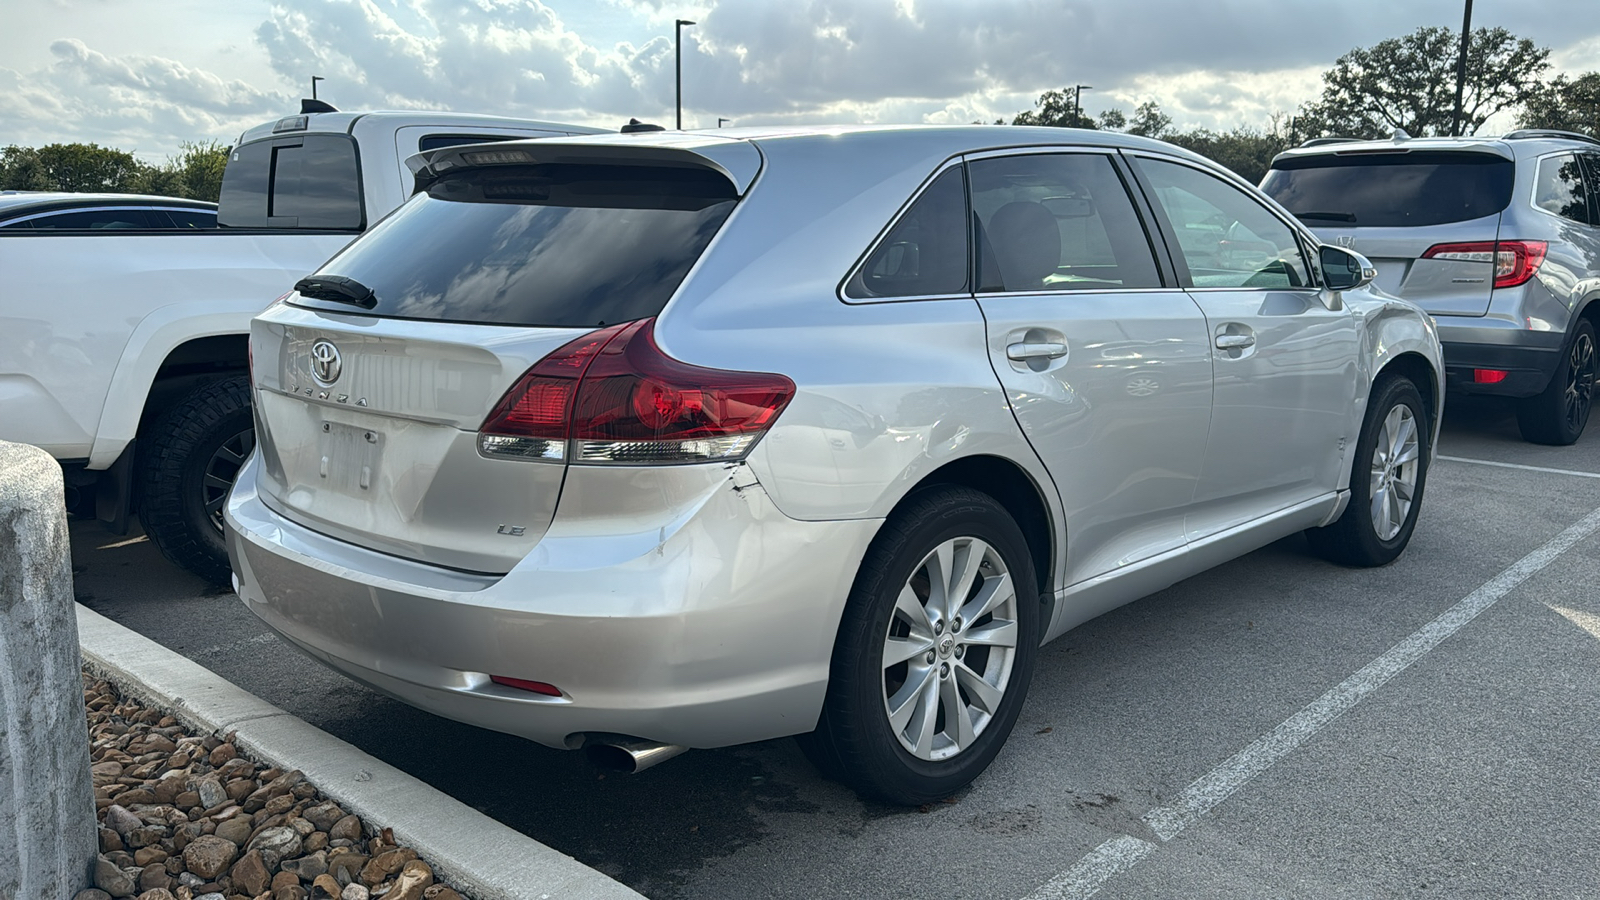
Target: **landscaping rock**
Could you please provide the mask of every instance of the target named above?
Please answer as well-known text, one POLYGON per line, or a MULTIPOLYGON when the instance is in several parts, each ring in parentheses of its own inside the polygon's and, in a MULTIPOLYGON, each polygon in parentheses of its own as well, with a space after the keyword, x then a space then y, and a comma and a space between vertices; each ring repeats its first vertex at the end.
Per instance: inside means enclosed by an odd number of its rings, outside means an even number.
POLYGON ((343 840, 358 841, 362 835, 361 823, 358 817, 351 815, 346 815, 333 824, 329 829, 329 836, 331 840, 343 840))
POLYGON ((310 895, 312 900, 341 900, 343 889, 331 875, 323 874, 313 881, 310 895))
POLYGON ((184 848, 183 855, 186 867, 189 871, 209 880, 221 875, 234 860, 239 851, 238 845, 213 835, 205 835, 195 839, 184 848))
POLYGON ((97 858, 93 875, 94 886, 114 898, 134 896, 136 885, 134 879, 105 856, 101 855, 97 858))
POLYGON ((365 886, 358 883, 352 883, 345 886, 341 895, 341 900, 369 900, 370 896, 370 892, 365 886))
POLYGON ((216 825, 214 835, 241 846, 247 843, 254 829, 249 819, 241 816, 228 819, 216 825))
POLYGON ((80 891, 74 895, 73 900, 111 900, 110 895, 106 892, 97 888, 90 888, 80 891))
POLYGON ((284 826, 268 827, 257 833, 246 845, 246 850, 260 850, 269 868, 277 868, 280 861, 298 856, 302 848, 302 840, 299 834, 292 828, 284 826))

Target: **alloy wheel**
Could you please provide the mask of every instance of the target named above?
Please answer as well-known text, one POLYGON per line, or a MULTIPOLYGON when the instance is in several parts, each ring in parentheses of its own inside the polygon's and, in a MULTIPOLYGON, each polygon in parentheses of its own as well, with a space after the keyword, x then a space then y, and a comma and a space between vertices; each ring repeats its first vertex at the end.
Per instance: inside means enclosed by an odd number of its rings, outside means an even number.
POLYGON ((255 446, 254 428, 248 428, 224 440, 208 461, 203 474, 202 487, 202 496, 208 519, 219 534, 224 530, 223 507, 241 469, 255 446))
POLYGON ((1593 338, 1587 333, 1580 333, 1574 343, 1570 355, 1563 410, 1568 428, 1576 432, 1585 424, 1591 402, 1596 373, 1596 350, 1593 338))
POLYGON ((1420 468, 1420 447, 1417 423, 1410 407, 1397 403, 1383 419, 1373 447, 1370 478, 1370 512, 1374 531, 1381 541, 1390 541, 1400 533, 1413 505, 1420 468))
POLYGON ((921 760, 947 760, 969 748, 997 714, 1009 683, 1018 643, 1018 596, 1004 561, 996 549, 975 537, 955 537, 936 546, 914 569, 898 595, 883 644, 882 694, 890 728, 903 748, 921 760))

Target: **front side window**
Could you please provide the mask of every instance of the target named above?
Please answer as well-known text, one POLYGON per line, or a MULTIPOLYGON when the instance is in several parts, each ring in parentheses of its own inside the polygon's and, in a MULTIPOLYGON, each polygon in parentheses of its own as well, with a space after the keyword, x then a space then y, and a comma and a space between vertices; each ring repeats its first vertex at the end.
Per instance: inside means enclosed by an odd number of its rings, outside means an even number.
POLYGON ((1188 166, 1152 159, 1139 159, 1138 164, 1155 191, 1155 201, 1162 207, 1177 238, 1181 258, 1189 270, 1185 287, 1212 288, 1306 288, 1312 283, 1294 230, 1248 194, 1214 176, 1188 166))
POLYGON ((345 135, 309 134, 296 137, 262 140, 234 148, 224 173, 218 212, 219 224, 230 227, 288 228, 326 230, 356 230, 363 226, 360 180, 355 143, 345 135))
POLYGON ((1122 180, 1108 156, 1093 154, 1038 154, 981 159, 971 163, 972 201, 979 243, 978 282, 980 292, 1021 291, 1029 292, 1161 287, 1152 247, 1122 180))
POLYGON ((1573 154, 1562 154, 1543 158, 1539 161, 1533 197, 1534 205, 1545 211, 1569 220, 1585 224, 1593 224, 1588 193, 1578 158, 1573 154))
POLYGON ((846 297, 861 299, 948 295, 966 291, 968 280, 968 241, 966 191, 961 166, 954 166, 938 176, 893 226, 845 287, 846 297))

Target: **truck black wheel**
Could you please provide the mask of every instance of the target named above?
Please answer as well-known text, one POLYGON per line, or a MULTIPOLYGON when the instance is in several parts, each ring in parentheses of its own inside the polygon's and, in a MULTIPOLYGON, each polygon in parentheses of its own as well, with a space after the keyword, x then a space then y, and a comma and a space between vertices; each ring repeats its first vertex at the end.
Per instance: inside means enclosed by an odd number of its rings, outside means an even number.
POLYGON ((231 586, 231 569, 223 538, 222 510, 237 474, 254 448, 255 439, 247 378, 241 375, 210 382, 198 388, 159 418, 141 439, 139 515, 145 531, 167 559, 220 586, 231 586))
POLYGON ((1571 342, 1560 364, 1546 389, 1538 395, 1519 401, 1517 412, 1520 432, 1525 440, 1533 443, 1562 446, 1575 443, 1583 433, 1590 415, 1597 372, 1597 353, 1595 328, 1588 319, 1579 319, 1571 342))

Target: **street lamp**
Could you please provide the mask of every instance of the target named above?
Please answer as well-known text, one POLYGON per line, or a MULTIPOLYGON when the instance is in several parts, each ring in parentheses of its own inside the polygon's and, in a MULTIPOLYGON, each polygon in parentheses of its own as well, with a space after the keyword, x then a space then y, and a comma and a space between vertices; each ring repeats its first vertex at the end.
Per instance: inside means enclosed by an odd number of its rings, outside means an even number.
POLYGON ((718 117, 717 123, 717 127, 719 128, 723 127, 723 123, 732 121, 731 119, 723 117, 718 117))
POLYGON ((681 33, 683 27, 695 25, 695 21, 676 19, 675 24, 676 87, 676 128, 681 131, 683 127, 682 114, 682 74, 681 33))
POLYGON ((327 79, 321 76, 311 76, 311 92, 313 100, 317 99, 317 82, 327 79))
POLYGON ((1079 84, 1074 86, 1074 114, 1073 127, 1078 127, 1082 119, 1081 106, 1081 93, 1086 90, 1092 90, 1093 86, 1083 85, 1079 84))
POLYGON ((1452 136, 1461 137, 1464 96, 1464 91, 1472 9, 1472 0, 1466 0, 1457 69, 1456 90, 1453 119, 1452 136))

